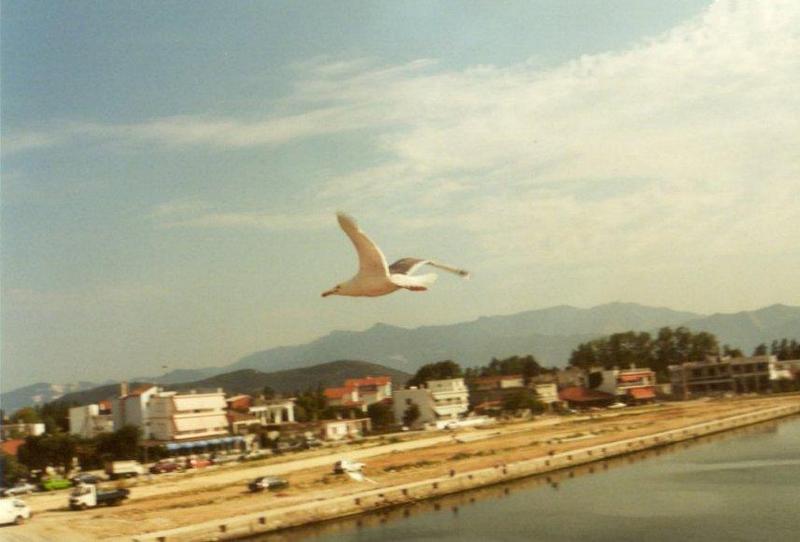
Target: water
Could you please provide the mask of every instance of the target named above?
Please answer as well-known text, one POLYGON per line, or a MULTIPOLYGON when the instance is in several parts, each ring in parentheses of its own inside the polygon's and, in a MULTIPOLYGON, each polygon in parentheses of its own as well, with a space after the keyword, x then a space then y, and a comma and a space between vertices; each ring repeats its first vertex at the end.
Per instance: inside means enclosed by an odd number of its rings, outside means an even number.
POLYGON ((660 541, 794 541, 800 541, 800 418, 795 417, 674 446, 538 477, 366 515, 254 538, 259 542, 293 542, 299 540, 318 542, 459 541, 660 541))

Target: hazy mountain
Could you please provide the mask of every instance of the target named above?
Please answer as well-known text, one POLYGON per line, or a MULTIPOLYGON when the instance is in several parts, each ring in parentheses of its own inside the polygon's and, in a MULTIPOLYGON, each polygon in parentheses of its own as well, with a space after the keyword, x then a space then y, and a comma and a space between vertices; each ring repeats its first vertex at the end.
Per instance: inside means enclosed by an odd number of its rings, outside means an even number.
POLYGON ((800 338, 800 308, 777 304, 754 311, 746 311, 730 314, 715 314, 707 317, 686 321, 684 325, 694 330, 703 330, 715 334, 720 342, 741 348, 745 354, 750 354, 757 344, 765 343, 769 346, 772 340, 784 338, 800 338))
POLYGON ((562 365, 567 361, 572 349, 581 342, 614 332, 635 329, 648 330, 667 325, 674 326, 690 319, 699 318, 698 314, 632 304, 614 303, 587 309, 562 306, 510 315, 483 317, 473 321, 455 324, 408 329, 380 323, 362 332, 337 331, 304 345, 274 348, 249 355, 227 367, 231 369, 251 368, 261 370, 272 370, 296 367, 338 358, 366 359, 412 373, 423 364, 444 359, 453 359, 465 366, 487 364, 491 358, 533 353, 545 365, 562 365))
POLYGON ((87 382, 77 382, 79 383, 62 384, 38 383, 7 392, 0 395, 0 406, 8 416, 16 410, 25 406, 33 406, 46 403, 59 398, 71 392, 88 389, 98 384, 87 382))
POLYGON ((411 378, 411 374, 377 364, 361 361, 341 360, 302 368, 266 373, 252 369, 243 369, 214 376, 203 380, 171 385, 167 388, 179 390, 216 388, 220 387, 231 393, 259 393, 267 386, 280 393, 289 394, 299 390, 303 391, 309 388, 341 386, 347 378, 360 378, 368 376, 391 376, 394 386, 402 386, 411 378))
MULTIPOLYGON (((361 361, 340 360, 303 368, 267 373, 251 369, 244 369, 225 373, 201 380, 163 386, 170 390, 214 390, 221 387, 229 394, 243 393, 256 394, 262 392, 267 385, 277 392, 287 394, 319 386, 326 387, 340 386, 348 378, 358 378, 368 376, 391 376, 394 386, 402 386, 413 375, 373 363, 361 361)), ((88 404, 115 397, 119 394, 119 384, 112 384, 72 393, 62 396, 59 401, 88 404)), ((141 382, 130 382, 129 387, 130 391, 144 384, 141 382)))
MULTIPOLYGON (((207 381, 212 388, 218 386, 212 377, 245 369, 266 373, 303 368, 336 360, 356 359, 367 360, 408 373, 429 362, 452 358, 464 366, 484 365, 492 358, 531 353, 544 365, 565 365, 573 348, 582 342, 617 332, 633 330, 655 332, 659 327, 684 325, 695 331, 707 331, 716 335, 721 343, 741 348, 748 355, 757 344, 783 338, 800 338, 800 307, 774 305, 753 311, 725 314, 706 315, 629 303, 611 303, 587 309, 560 306, 508 315, 482 317, 472 321, 440 326, 426 326, 410 329, 379 323, 364 331, 337 331, 305 344, 273 348, 251 354, 225 367, 174 370, 160 376, 132 379, 165 385, 207 381)), ((37 397, 46 401, 56 396, 43 394, 41 390, 54 385, 40 384, 3 394, 0 398, 7 411, 29 404, 37 397)))

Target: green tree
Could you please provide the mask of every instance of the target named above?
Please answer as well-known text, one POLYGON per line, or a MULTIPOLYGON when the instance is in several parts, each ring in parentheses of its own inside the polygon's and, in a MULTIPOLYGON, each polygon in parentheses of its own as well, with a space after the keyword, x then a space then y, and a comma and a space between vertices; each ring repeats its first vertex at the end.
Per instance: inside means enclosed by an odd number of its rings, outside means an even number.
POLYGON ((445 379, 458 378, 463 376, 461 367, 453 361, 449 360, 427 364, 420 367, 414 376, 407 383, 408 386, 421 386, 426 382, 430 380, 441 380, 445 379))
POLYGON ((416 403, 412 402, 405 410, 403 416, 403 424, 406 426, 411 427, 414 423, 421 415, 419 407, 416 403))
POLYGON ((760 356, 767 355, 768 351, 768 346, 764 343, 762 343, 755 347, 755 348, 752 355, 755 356, 760 356))
POLYGON ((370 418, 373 428, 380 429, 390 426, 394 424, 394 418, 391 406, 384 402, 379 402, 368 405, 367 410, 368 417, 370 418))
POLYGON ((3 486, 9 487, 11 486, 20 480, 28 477, 28 470, 24 465, 19 462, 17 458, 12 455, 0 452, 0 475, 3 486))
POLYGON ((274 389, 267 385, 265 385, 262 392, 265 399, 269 400, 274 398, 276 397, 276 393, 274 389))
POLYGON ((536 393, 532 390, 521 390, 505 397, 502 404, 503 411, 508 411, 515 412, 524 410, 528 410, 534 413, 542 413, 545 409, 545 405, 537 399, 536 393))
POLYGON ((724 344, 722 350, 723 357, 724 356, 735 358, 744 357, 742 350, 738 348, 733 348, 726 344, 724 344))
POLYGON ((131 425, 127 425, 111 433, 100 433, 95 439, 95 454, 103 461, 116 460, 137 459, 139 456, 139 448, 141 443, 142 433, 139 427, 131 425))
POLYGON ((65 433, 56 433, 37 436, 30 436, 25 439, 25 443, 18 449, 18 459, 30 469, 43 469, 48 466, 63 467, 66 471, 71 468, 72 460, 76 455, 78 438, 65 433))
POLYGON ((26 424, 41 423, 42 419, 39 413, 34 408, 28 407, 24 407, 13 413, 10 420, 12 424, 26 424))

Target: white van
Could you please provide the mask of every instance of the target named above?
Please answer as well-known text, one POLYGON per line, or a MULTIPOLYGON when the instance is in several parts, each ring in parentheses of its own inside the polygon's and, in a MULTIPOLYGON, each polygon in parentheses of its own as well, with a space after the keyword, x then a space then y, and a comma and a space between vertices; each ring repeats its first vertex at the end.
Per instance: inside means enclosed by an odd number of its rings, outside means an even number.
POLYGON ((14 498, 2 498, 0 501, 0 525, 11 524, 22 524, 27 519, 31 518, 31 512, 27 504, 20 499, 14 498))

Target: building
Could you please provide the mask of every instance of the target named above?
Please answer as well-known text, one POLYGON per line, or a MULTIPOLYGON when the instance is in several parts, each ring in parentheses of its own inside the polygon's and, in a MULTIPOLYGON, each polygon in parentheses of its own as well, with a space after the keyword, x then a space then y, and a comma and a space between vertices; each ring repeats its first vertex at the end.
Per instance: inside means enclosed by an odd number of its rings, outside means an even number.
POLYGON ((294 407, 295 409, 295 398, 282 398, 270 399, 256 398, 248 409, 248 413, 259 419, 262 426, 271 425, 277 425, 295 422, 294 407))
POLYGON ((29 436, 38 436, 44 434, 46 429, 44 423, 24 423, 10 424, 0 423, 0 441, 22 438, 29 436))
POLYGON ((509 397, 522 392, 533 393, 530 389, 525 386, 524 376, 520 375, 494 375, 470 379, 467 383, 469 394, 469 400, 470 408, 488 412, 494 411, 497 412, 502 410, 503 402, 509 397))
POLYGON ((689 362, 678 365, 669 365, 670 381, 674 395, 681 398, 696 395, 708 395, 728 393, 756 393, 772 391, 773 384, 787 375, 780 369, 776 357, 772 355, 734 358, 726 357, 709 358, 704 361, 689 362))
POLYGON ((361 418, 357 419, 349 419, 323 420, 319 422, 319 433, 321 438, 325 440, 341 440, 351 438, 359 438, 363 436, 371 430, 371 420, 368 418, 361 418))
POLYGON ((127 382, 120 383, 120 394, 117 398, 111 399, 111 410, 114 430, 118 430, 127 425, 131 425, 142 428, 143 436, 145 439, 149 438, 148 421, 148 406, 152 396, 158 392, 159 388, 154 385, 147 384, 129 391, 127 382))
POLYGON ((215 392, 205 393, 186 393, 180 394, 173 391, 159 391, 151 397, 148 405, 147 438, 160 441, 181 441, 195 439, 203 439, 228 435, 228 421, 226 416, 224 392, 220 389, 215 392))
POLYGON ((556 383, 532 383, 531 386, 536 393, 538 400, 548 406, 548 409, 553 410, 557 408, 561 403, 558 393, 558 389, 556 383))
POLYGON ((640 403, 654 400, 656 396, 656 379, 655 372, 646 368, 632 367, 628 369, 591 370, 588 376, 589 388, 612 395, 619 401, 630 403, 640 403))
MULTIPOLYGON (((101 410, 101 404, 91 404, 89 405, 74 407, 69 409, 69 433, 84 438, 92 438, 101 433, 110 432, 114 431, 114 426, 113 419, 110 409, 106 410, 101 410)), ((102 406, 110 406, 106 400, 102 406)))
POLYGON ((419 409, 419 417, 412 423, 412 427, 417 428, 427 424, 457 420, 461 416, 468 412, 470 395, 463 378, 441 380, 429 380, 423 388, 413 388, 393 391, 393 413, 397 423, 402 423, 406 410, 414 403, 419 409))
POLYGON ((346 379, 343 387, 326 388, 323 392, 329 406, 359 408, 364 412, 369 405, 383 401, 392 397, 392 389, 391 378, 387 376, 368 377, 362 378, 346 379))
POLYGON ((583 409, 593 407, 604 407, 614 403, 617 399, 614 395, 601 391, 579 386, 570 386, 559 391, 559 399, 567 404, 568 407, 576 409, 583 409))

